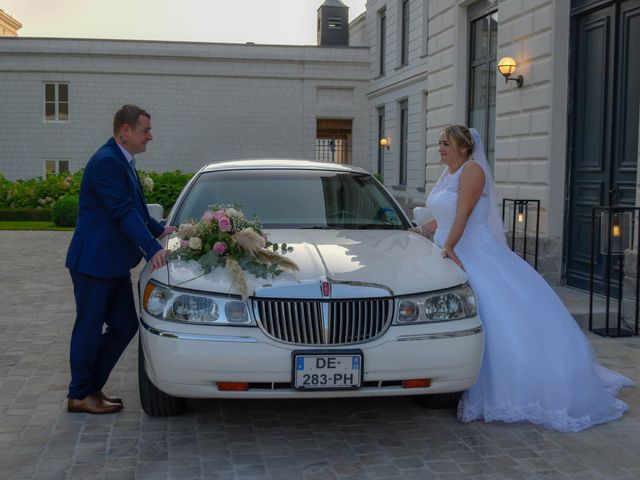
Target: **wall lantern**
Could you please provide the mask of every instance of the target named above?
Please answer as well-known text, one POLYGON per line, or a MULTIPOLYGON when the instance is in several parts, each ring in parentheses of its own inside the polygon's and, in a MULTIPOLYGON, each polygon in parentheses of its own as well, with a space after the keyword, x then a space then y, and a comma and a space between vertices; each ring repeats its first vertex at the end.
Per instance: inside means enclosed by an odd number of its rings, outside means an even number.
POLYGON ((383 137, 379 139, 379 144, 381 148, 389 149, 390 147, 389 141, 388 138, 384 137, 383 137))
POLYGON ((508 83, 509 80, 515 81, 519 89, 523 86, 523 76, 519 75, 516 77, 512 77, 512 74, 516 71, 517 65, 514 59, 510 57, 502 57, 498 63, 498 69, 501 74, 505 77, 505 83, 508 83))
POLYGON ((517 207, 517 219, 518 223, 523 223, 525 219, 524 209, 524 205, 523 203, 519 203, 517 207))

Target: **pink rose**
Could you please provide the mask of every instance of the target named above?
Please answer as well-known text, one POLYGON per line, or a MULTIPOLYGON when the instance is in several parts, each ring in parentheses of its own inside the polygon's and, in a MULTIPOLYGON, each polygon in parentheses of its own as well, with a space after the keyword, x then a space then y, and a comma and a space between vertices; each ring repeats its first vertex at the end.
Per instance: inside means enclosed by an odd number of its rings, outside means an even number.
POLYGON ((71 176, 67 176, 65 179, 66 182, 70 182, 72 181, 72 177, 71 176))
POLYGON ((221 209, 213 213, 213 218, 214 218, 219 221, 221 219, 219 218, 225 217, 225 213, 224 210, 221 209))
POLYGON ((188 247, 189 243, 189 241, 187 240, 182 240, 180 241, 180 245, 183 249, 184 248, 188 247))
POLYGON ((219 255, 223 255, 225 252, 227 248, 226 244, 223 242, 217 241, 219 242, 215 242, 213 246, 213 250, 219 254, 219 255))
POLYGON ((209 210, 208 210, 204 212, 204 213, 202 216, 202 220, 208 221, 212 221, 215 217, 215 213, 209 210))
POLYGON ((230 231, 231 229, 231 224, 230 220, 226 216, 222 216, 222 217, 218 219, 218 226, 221 231, 226 232, 230 231))

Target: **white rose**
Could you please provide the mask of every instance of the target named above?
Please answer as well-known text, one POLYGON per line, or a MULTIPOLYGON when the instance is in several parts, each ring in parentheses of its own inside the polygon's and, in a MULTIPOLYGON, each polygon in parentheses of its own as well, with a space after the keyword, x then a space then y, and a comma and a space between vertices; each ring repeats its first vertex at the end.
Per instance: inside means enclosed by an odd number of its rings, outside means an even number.
POLYGON ((154 183, 151 177, 148 176, 143 179, 143 184, 144 188, 148 191, 152 191, 154 186, 154 183))
POLYGON ((200 250, 202 247, 202 240, 198 237, 191 237, 189 241, 189 247, 192 249, 196 250, 200 250))
POLYGON ((225 212, 228 217, 234 217, 239 219, 244 218, 244 217, 243 213, 233 208, 227 208, 225 212))

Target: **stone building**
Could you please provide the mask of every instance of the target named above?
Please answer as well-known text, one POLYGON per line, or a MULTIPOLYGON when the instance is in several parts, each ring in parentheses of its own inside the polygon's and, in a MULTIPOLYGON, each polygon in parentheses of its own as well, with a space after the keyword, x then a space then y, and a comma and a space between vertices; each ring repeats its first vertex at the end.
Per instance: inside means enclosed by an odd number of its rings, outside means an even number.
MULTIPOLYGON (((348 6, 339 0, 327 0, 318 7, 318 47, 84 40, 0 39, 0 103, 3 107, 0 132, 0 172, 10 179, 81 167, 96 146, 110 134, 109 115, 124 102, 140 103, 152 112, 155 138, 143 162, 149 170, 195 170, 205 162, 233 158, 295 157, 354 163, 381 174, 387 187, 408 209, 422 203, 442 170, 437 153, 438 132, 449 123, 465 123, 478 129, 484 140, 501 199, 540 201, 540 209, 527 210, 529 237, 539 217, 539 269, 552 282, 588 289, 591 260, 591 208, 597 206, 638 204, 637 172, 640 159, 640 61, 633 51, 640 42, 640 0, 368 0, 365 12, 348 23, 348 6), (515 59, 516 69, 508 81, 497 71, 497 63, 504 57, 515 59)), ((596 290, 602 290, 604 256, 595 255, 596 290)), ((514 237, 521 241, 525 228, 518 221, 514 237)))
MULTIPOLYGON (((640 125, 640 58, 632 52, 640 43, 640 0, 368 0, 366 12, 353 23, 352 43, 369 46, 370 82, 367 94, 369 113, 370 170, 384 173, 384 182, 407 207, 421 204, 443 168, 438 163, 437 142, 440 129, 450 123, 464 123, 477 128, 483 137, 501 198, 540 201, 540 269, 553 284, 565 281, 568 285, 588 290, 591 261, 591 211, 593 206, 637 205, 638 140, 640 125), (517 68, 510 81, 522 74, 523 82, 507 81, 497 70, 497 62, 504 57, 514 58, 517 68)), ((596 290, 602 290, 605 257, 595 253, 596 290)), ((530 209, 529 236, 534 233, 536 209, 530 209)), ((516 238, 525 230, 516 224, 516 238)))
POLYGON ((0 36, 14 37, 18 37, 18 29, 22 28, 22 24, 11 16, 0 9, 0 36))
POLYGON ((112 113, 124 103, 135 103, 145 107, 152 115, 154 140, 141 163, 142 168, 160 171, 172 170, 195 171, 208 162, 242 158, 316 158, 319 143, 335 129, 342 130, 353 144, 348 151, 329 152, 327 159, 365 164, 367 130, 366 101, 368 50, 364 48, 286 46, 21 38, 2 38, 0 42, 0 103, 3 109, 0 132, 0 172, 10 179, 38 176, 46 172, 73 171, 83 167, 91 153, 110 136, 112 113))

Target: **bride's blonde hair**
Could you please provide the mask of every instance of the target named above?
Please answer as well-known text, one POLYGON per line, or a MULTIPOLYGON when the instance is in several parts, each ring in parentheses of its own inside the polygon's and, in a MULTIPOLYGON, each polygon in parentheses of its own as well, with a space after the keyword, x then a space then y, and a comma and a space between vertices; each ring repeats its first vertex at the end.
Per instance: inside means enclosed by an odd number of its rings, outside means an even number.
POLYGON ((473 151, 474 147, 471 132, 466 126, 457 124, 453 124, 446 127, 442 130, 446 136, 449 141, 453 141, 460 147, 465 148, 467 153, 466 158, 470 157, 473 151))

